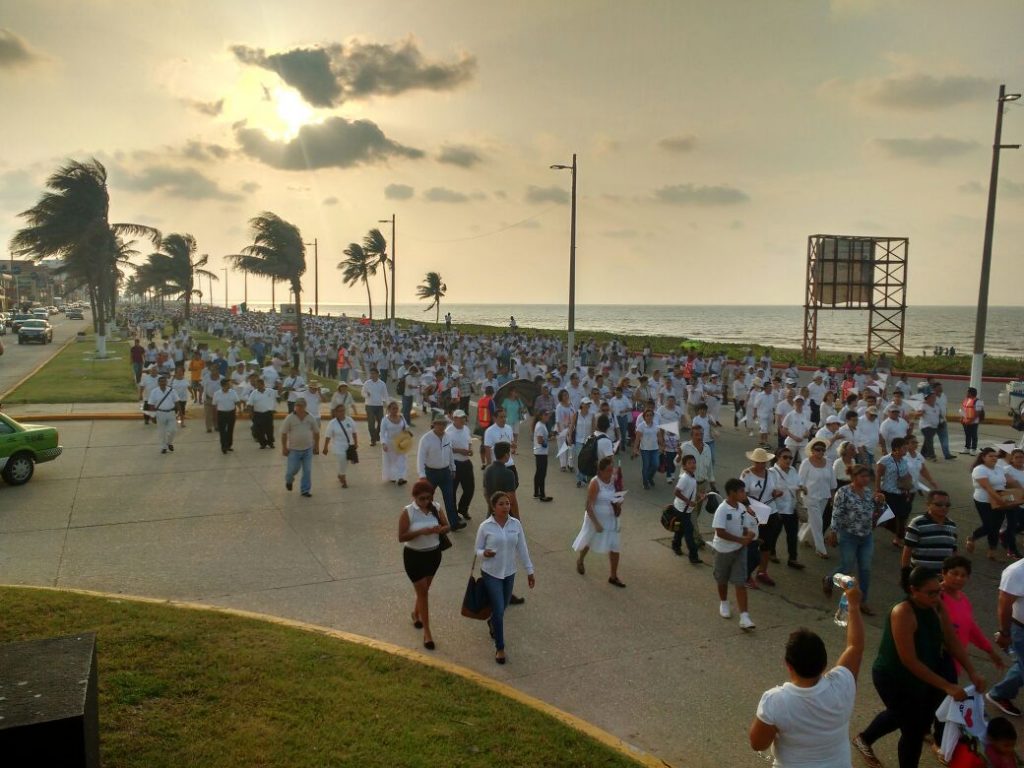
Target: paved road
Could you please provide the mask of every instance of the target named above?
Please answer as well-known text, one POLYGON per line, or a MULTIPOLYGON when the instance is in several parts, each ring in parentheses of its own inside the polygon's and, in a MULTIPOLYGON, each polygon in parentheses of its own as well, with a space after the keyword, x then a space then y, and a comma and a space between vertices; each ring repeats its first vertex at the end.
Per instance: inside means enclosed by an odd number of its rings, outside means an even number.
POLYGON ((53 343, 49 345, 33 344, 19 345, 15 334, 8 327, 6 336, 0 337, 5 347, 5 353, 0 358, 0 396, 4 395, 21 379, 42 362, 56 354, 62 344, 82 330, 90 329, 90 321, 67 320, 61 314, 49 318, 54 330, 53 343))
MULTIPOLYGON (((268 613, 339 628, 419 649, 421 637, 411 626, 412 591, 402 568, 395 523, 408 491, 380 482, 379 455, 364 446, 362 462, 350 470, 350 490, 338 488, 331 459, 317 457, 312 500, 284 490, 282 456, 260 449, 239 429, 234 453, 222 456, 214 439, 196 421, 181 434, 175 454, 159 455, 154 429, 137 422, 80 422, 59 424, 64 456, 39 468, 31 484, 18 488, 0 486, 0 582, 74 587, 198 601, 268 613)), ((639 490, 638 461, 626 462, 628 497, 623 518, 622 591, 608 586, 605 561, 592 555, 585 577, 577 576, 569 547, 582 519, 582 496, 569 475, 554 471, 547 488, 556 501, 545 506, 524 498, 523 517, 539 579, 535 591, 517 586, 528 602, 509 611, 507 633, 509 664, 497 667, 484 625, 461 618, 458 610, 472 558, 472 528, 459 532, 430 593, 437 654, 500 679, 586 719, 676 766, 762 766, 746 745, 745 735, 761 691, 786 679, 782 658, 785 637, 795 626, 810 626, 824 636, 834 660, 843 636, 830 619, 836 605, 822 596, 818 584, 827 564, 811 556, 806 573, 775 569, 778 587, 753 593, 750 604, 757 631, 743 634, 736 622, 719 619, 709 566, 694 568, 672 554, 657 517, 671 495, 663 480, 653 492, 639 490)), ((873 603, 880 608, 897 600, 898 555, 881 533, 876 540, 873 603)), ((931 467, 938 480, 954 492, 954 515, 964 529, 973 527, 965 458, 931 467)), ((985 631, 992 629, 998 568, 979 556, 969 591, 985 631)), ((740 471, 750 439, 728 428, 718 442, 720 482, 740 471)), ((863 728, 879 705, 865 670, 853 726, 863 728)), ((869 619, 866 671, 880 640, 880 618, 869 619)), ((878 745, 882 759, 894 765, 895 737, 878 745)), ((523 455, 517 460, 528 484, 533 460, 523 455)), ((988 427, 982 440, 995 440, 1010 431, 988 427)), ((479 495, 471 510, 476 524, 484 515, 479 495)))

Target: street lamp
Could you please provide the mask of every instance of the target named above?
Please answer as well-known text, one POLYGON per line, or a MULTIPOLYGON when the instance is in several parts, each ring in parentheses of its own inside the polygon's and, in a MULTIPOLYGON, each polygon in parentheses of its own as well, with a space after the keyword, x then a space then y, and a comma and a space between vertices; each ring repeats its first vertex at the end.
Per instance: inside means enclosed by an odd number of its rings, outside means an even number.
POLYGON ((395 213, 390 219, 378 220, 378 223, 391 223, 391 244, 390 242, 391 258, 390 266, 391 278, 390 317, 390 329, 393 333, 396 327, 395 314, 395 297, 396 293, 395 278, 395 243, 396 221, 395 213))
POLYGON ((1006 94, 1006 85, 1000 85, 997 107, 995 133, 984 238, 973 356, 971 365, 970 386, 981 392, 987 317, 990 272, 1000 153, 1001 149, 1019 149, 1021 144, 1001 144, 1001 134, 1004 103, 1021 99, 1021 94, 1006 94))
POLYGON ((574 152, 572 159, 572 165, 552 164, 550 169, 571 171, 571 214, 570 237, 570 262, 569 285, 568 325, 567 365, 571 372, 573 368, 573 359, 575 344, 575 259, 576 237, 577 167, 577 156, 574 152))
POLYGON ((225 307, 229 309, 228 296, 228 268, 220 268, 225 274, 225 307))
POLYGON ((312 245, 314 249, 314 313, 319 316, 318 301, 318 289, 319 285, 318 272, 318 239, 316 237, 312 243, 305 242, 304 245, 312 245))

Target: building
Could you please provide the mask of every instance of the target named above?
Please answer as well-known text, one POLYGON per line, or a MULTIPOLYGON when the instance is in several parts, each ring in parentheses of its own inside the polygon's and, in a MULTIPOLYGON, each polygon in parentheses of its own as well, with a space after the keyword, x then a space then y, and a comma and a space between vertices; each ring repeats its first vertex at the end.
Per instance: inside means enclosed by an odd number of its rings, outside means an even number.
POLYGON ((4 294, 8 310, 20 305, 40 304, 49 306, 54 303, 54 296, 64 296, 63 276, 54 272, 63 264, 61 260, 47 259, 38 262, 25 260, 8 259, 0 262, 0 280, 6 287, 4 294))

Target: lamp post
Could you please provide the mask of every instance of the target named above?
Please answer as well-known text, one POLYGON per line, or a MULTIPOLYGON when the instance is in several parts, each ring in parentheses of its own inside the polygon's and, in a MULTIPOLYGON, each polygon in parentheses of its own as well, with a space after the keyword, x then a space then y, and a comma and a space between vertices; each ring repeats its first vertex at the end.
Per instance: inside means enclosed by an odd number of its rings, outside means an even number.
POLYGON ((555 164, 550 166, 551 169, 571 171, 571 202, 569 288, 567 353, 567 365, 571 372, 573 368, 573 361, 575 342, 575 258, 576 236, 577 182, 577 156, 574 152, 572 159, 572 165, 555 164))
POLYGON ((220 268, 225 274, 225 307, 229 309, 228 294, 228 268, 220 268))
POLYGON ((396 293, 395 276, 395 269, 396 249, 395 245, 396 227, 396 216, 393 212, 391 219, 378 220, 378 223, 391 223, 391 237, 390 248, 391 252, 390 265, 391 280, 390 313, 390 329, 393 333, 396 327, 395 314, 395 297, 396 293))
POLYGON ((1002 117, 1005 103, 1021 99, 1021 94, 1006 94, 1006 85, 1000 85, 997 107, 994 141, 983 248, 980 282, 973 355, 971 367, 970 386, 981 391, 987 318, 990 272, 1000 153, 1001 149, 1019 149, 1021 144, 1001 144, 1002 117))
POLYGON ((319 316, 318 299, 318 289, 319 285, 318 272, 318 239, 316 237, 312 243, 305 242, 304 245, 312 245, 314 249, 314 313, 319 316))

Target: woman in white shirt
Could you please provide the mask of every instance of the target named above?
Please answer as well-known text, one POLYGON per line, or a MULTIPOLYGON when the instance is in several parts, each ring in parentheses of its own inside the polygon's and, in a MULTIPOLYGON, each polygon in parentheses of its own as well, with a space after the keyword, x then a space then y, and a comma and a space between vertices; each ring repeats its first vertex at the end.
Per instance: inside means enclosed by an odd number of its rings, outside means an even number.
POLYGON ((549 502, 553 499, 546 494, 545 485, 549 454, 548 442, 549 436, 547 426, 551 416, 551 412, 547 410, 541 410, 535 415, 533 430, 533 453, 535 461, 535 471, 533 483, 534 489, 533 497, 543 502, 549 502))
POLYGON ((556 429, 558 441, 558 454, 561 472, 565 472, 574 466, 573 462, 574 454, 571 448, 572 442, 572 427, 575 416, 567 390, 561 389, 558 394, 558 404, 555 409, 556 429), (566 444, 571 447, 566 449, 566 444))
POLYGON ((823 559, 829 558, 823 535, 824 514, 825 508, 836 488, 836 481, 831 464, 824 458, 827 447, 824 440, 814 439, 808 445, 809 456, 800 464, 799 473, 809 521, 800 527, 799 540, 807 543, 809 534, 812 538, 817 555, 823 559))
POLYGON ((632 456, 640 455, 642 460, 642 479, 644 490, 653 488, 655 475, 657 471, 660 448, 660 428, 654 421, 654 413, 652 408, 646 406, 641 416, 636 422, 634 442, 632 456))
MULTIPOLYGON (((1006 530, 1004 534, 1008 557, 1012 560, 1020 559, 1021 555, 1017 545, 1016 536, 1024 523, 1024 504, 1006 509, 1006 530)), ((1016 448, 1010 452, 1009 466, 1005 469, 1008 485, 1011 480, 1024 489, 1024 450, 1016 448)), ((1018 492, 1016 496, 1019 500, 1022 496, 1018 492)))
POLYGON ((586 506, 582 527, 572 546, 573 550, 577 552, 577 573, 585 574, 584 557, 592 550, 599 553, 607 552, 609 556, 610 572, 609 583, 623 589, 625 584, 619 580, 617 573, 620 551, 620 533, 619 516, 621 512, 621 501, 615 501, 617 497, 614 485, 614 459, 610 455, 599 459, 597 475, 589 481, 586 506))
POLYGON ((1001 495, 1011 481, 1016 486, 1017 482, 1011 478, 1009 482, 1005 472, 996 466, 998 454, 994 448, 989 447, 981 450, 972 468, 973 500, 982 523, 965 542, 967 551, 973 553, 976 540, 984 534, 988 541, 988 559, 995 560, 999 534, 1005 514, 1003 509, 993 507, 1001 502, 1001 495))
POLYGON ((511 516, 511 500, 507 493, 500 491, 493 494, 489 500, 491 515, 481 523, 478 529, 475 542, 476 556, 482 558, 481 568, 483 581, 493 612, 487 623, 496 647, 495 661, 499 664, 506 663, 503 616, 512 595, 518 560, 527 571, 529 588, 535 588, 534 567, 530 558, 524 531, 519 520, 511 516))
POLYGON ((412 432, 405 418, 400 414, 397 402, 391 400, 387 407, 386 414, 380 425, 380 441, 383 454, 382 463, 382 480, 399 485, 406 484, 407 464, 407 457, 406 453, 398 451, 397 438, 405 432, 411 439, 412 432))
POLYGON ((334 408, 334 417, 324 429, 324 442, 322 453, 325 457, 328 456, 328 447, 332 445, 332 452, 336 461, 337 475, 342 488, 348 488, 346 475, 348 459, 348 447, 358 448, 358 438, 355 424, 351 418, 347 416, 345 406, 340 404, 334 408))
MULTIPOLYGON (((771 500, 771 505, 776 511, 781 528, 785 531, 788 556, 787 567, 802 571, 806 566, 798 561, 798 543, 799 519, 796 510, 797 494, 801 485, 799 473, 793 466, 792 453, 784 447, 776 456, 775 462, 770 471, 775 475, 775 487, 783 493, 771 500)), ((776 552, 773 544, 771 555, 775 556, 776 552)))
POLYGON ((404 508, 399 519, 398 540, 404 544, 403 559, 406 572, 413 585, 416 598, 411 618, 415 627, 423 629, 423 646, 429 650, 434 650, 435 646, 430 629, 428 595, 432 580, 441 562, 441 544, 440 535, 448 533, 450 529, 444 510, 433 503, 434 486, 426 480, 420 480, 412 485, 413 502, 404 508))

